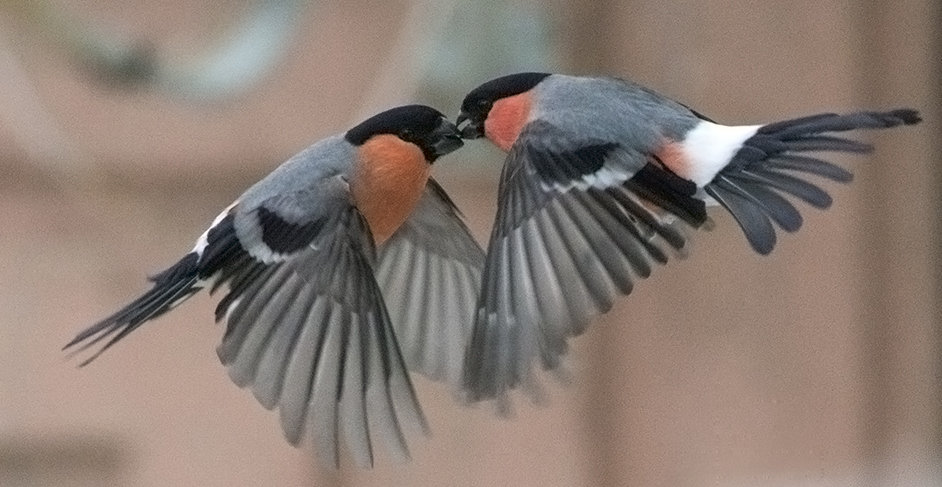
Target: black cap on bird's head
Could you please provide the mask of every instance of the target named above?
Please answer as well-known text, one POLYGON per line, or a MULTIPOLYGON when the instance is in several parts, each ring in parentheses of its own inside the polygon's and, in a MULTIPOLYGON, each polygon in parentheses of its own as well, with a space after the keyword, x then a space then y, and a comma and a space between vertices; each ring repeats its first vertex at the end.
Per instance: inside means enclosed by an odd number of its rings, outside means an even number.
POLYGON ((455 125, 440 112, 430 107, 422 105, 406 105, 387 110, 371 117, 346 132, 345 139, 354 146, 360 146, 373 136, 386 134, 396 136, 404 141, 414 144, 420 148, 429 164, 438 158, 459 148, 463 145, 460 133, 455 125))
POLYGON ((461 105, 461 112, 457 119, 457 124, 461 125, 466 120, 471 122, 461 130, 461 137, 468 139, 478 138, 484 136, 484 122, 494 103, 498 100, 526 92, 532 89, 550 74, 535 72, 526 72, 503 76, 489 81, 479 86, 467 94, 461 105))

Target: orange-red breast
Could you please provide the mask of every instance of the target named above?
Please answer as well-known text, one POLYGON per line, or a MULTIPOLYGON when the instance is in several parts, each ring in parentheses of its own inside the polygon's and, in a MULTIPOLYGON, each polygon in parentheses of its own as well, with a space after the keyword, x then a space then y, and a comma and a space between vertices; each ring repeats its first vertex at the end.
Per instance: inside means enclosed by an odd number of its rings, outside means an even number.
POLYGON ((228 324, 217 353, 237 385, 249 387, 265 408, 279 408, 282 430, 293 445, 308 437, 320 457, 336 465, 341 434, 359 465, 372 465, 375 442, 384 443, 396 457, 408 458, 406 433, 427 428, 406 369, 411 369, 441 380, 458 381, 464 344, 470 326, 484 254, 469 233, 448 196, 429 175, 430 163, 463 145, 455 126, 433 108, 412 104, 385 111, 338 135, 323 139, 294 156, 250 188, 216 218, 191 251, 173 266, 151 278, 153 288, 120 310, 77 335, 66 347, 83 350, 106 339, 105 345, 84 364, 146 322, 160 316, 202 289, 229 288, 216 309, 216 319, 228 324))
POLYGON ((846 183, 852 174, 809 153, 870 151, 871 146, 831 134, 850 130, 884 128, 919 123, 918 113, 911 109, 818 115, 763 125, 731 126, 719 124, 679 103, 635 83, 614 78, 569 76, 543 73, 521 73, 490 80, 471 91, 462 102, 458 123, 465 138, 485 137, 507 153, 500 182, 497 217, 491 234, 472 336, 465 357, 464 389, 471 400, 503 398, 508 390, 534 385, 534 361, 545 370, 558 369, 569 337, 582 333, 592 317, 609 310, 616 295, 630 293, 634 280, 650 275, 653 265, 667 262, 669 250, 683 248, 687 239, 683 226, 702 227, 707 221, 706 206, 720 204, 734 216, 752 247, 764 255, 776 244, 775 225, 791 233, 802 225, 802 218, 787 196, 823 209, 831 204, 830 196, 807 179, 818 177, 846 183))

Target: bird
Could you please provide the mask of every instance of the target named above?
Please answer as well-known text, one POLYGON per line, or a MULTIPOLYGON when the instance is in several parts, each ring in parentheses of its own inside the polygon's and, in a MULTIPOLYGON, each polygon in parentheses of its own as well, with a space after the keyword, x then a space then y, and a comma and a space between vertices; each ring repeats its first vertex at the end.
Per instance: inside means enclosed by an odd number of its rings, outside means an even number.
POLYGON ((456 122, 466 140, 485 138, 506 153, 499 182, 497 212, 490 236, 473 327, 465 355, 461 391, 468 401, 496 400, 502 412, 510 407, 509 391, 520 389, 539 401, 543 395, 536 367, 562 374, 568 339, 584 332, 592 318, 608 311, 617 295, 628 295, 637 279, 649 277, 654 266, 666 263, 671 254, 683 255, 692 230, 713 228, 706 207, 720 206, 732 214, 753 250, 766 255, 776 246, 776 227, 791 233, 802 227, 802 217, 792 201, 797 199, 817 208, 829 208, 833 199, 810 179, 819 178, 847 184, 853 177, 848 170, 820 158, 820 152, 866 153, 872 146, 833 134, 858 129, 879 129, 916 124, 921 120, 917 110, 864 111, 845 114, 825 113, 760 125, 724 125, 641 84, 613 77, 524 72, 495 78, 472 89, 463 99, 456 122))
POLYGON ((85 365, 140 326, 164 314, 205 288, 212 293, 224 286, 229 290, 216 307, 215 320, 227 325, 217 355, 239 387, 249 387, 265 409, 277 408, 286 441, 296 446, 308 437, 318 458, 339 467, 341 435, 358 466, 372 467, 377 442, 384 443, 391 456, 402 461, 409 459, 407 436, 429 431, 407 371, 415 371, 439 380, 458 381, 484 260, 483 250, 471 235, 452 199, 429 174, 432 162, 464 145, 456 126, 436 109, 421 105, 407 105, 383 111, 342 133, 320 140, 284 162, 227 206, 197 240, 194 248, 173 265, 151 277, 152 288, 126 306, 76 335, 64 348, 76 353, 107 340, 100 349, 80 364, 85 365))

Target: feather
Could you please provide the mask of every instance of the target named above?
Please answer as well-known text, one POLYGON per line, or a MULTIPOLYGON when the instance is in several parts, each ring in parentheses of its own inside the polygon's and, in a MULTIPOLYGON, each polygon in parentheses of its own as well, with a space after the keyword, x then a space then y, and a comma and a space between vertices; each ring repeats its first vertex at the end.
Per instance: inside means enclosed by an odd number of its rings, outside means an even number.
POLYGON ((758 128, 753 136, 747 139, 729 162, 704 189, 713 198, 732 213, 753 248, 761 254, 770 253, 777 241, 769 217, 786 232, 798 231, 803 221, 798 211, 782 194, 797 198, 817 208, 828 208, 832 203, 832 197, 809 178, 818 177, 846 184, 854 178, 850 172, 829 162, 804 154, 810 152, 838 152, 861 153, 872 151, 872 145, 829 134, 860 129, 878 129, 918 123, 920 119, 917 111, 906 109, 883 112, 860 112, 843 115, 833 114, 821 114, 768 124, 758 128))

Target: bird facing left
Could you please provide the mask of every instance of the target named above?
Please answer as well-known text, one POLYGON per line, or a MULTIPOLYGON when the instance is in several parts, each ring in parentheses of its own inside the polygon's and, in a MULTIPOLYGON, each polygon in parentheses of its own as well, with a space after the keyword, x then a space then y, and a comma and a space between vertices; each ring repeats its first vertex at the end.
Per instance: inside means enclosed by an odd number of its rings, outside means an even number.
POLYGON ((411 370, 456 384, 459 379, 462 347, 470 329, 484 256, 446 192, 429 175, 432 162, 462 146, 459 130, 439 112, 423 105, 407 105, 379 113, 342 134, 320 140, 288 160, 226 207, 197 240, 194 248, 171 267, 151 277, 152 288, 126 306, 78 334, 64 348, 80 352, 104 341, 104 345, 80 364, 85 365, 146 322, 159 317, 204 288, 211 293, 224 286, 229 290, 216 307, 215 321, 226 320, 226 330, 216 353, 239 387, 250 387, 258 401, 268 409, 278 408, 283 432, 293 446, 307 438, 320 459, 338 466, 341 434, 357 465, 372 466, 376 441, 383 441, 393 458, 408 460, 407 436, 428 429, 407 371, 411 370))

